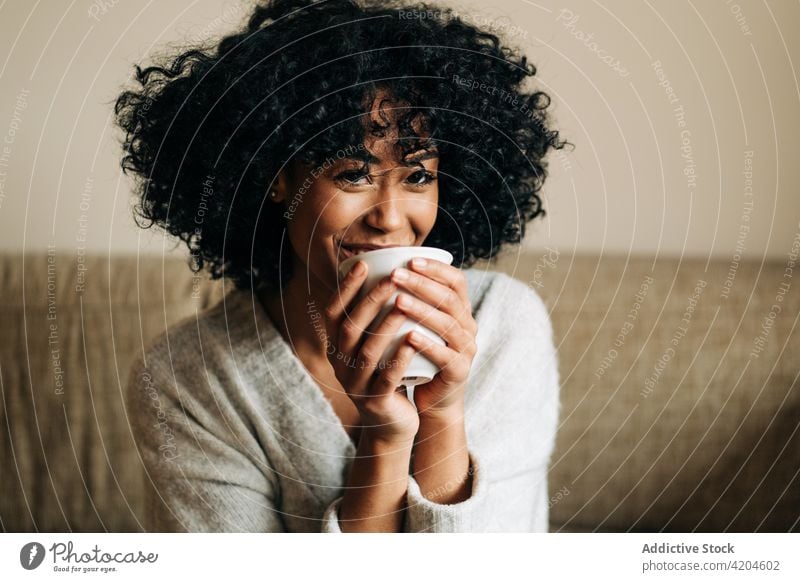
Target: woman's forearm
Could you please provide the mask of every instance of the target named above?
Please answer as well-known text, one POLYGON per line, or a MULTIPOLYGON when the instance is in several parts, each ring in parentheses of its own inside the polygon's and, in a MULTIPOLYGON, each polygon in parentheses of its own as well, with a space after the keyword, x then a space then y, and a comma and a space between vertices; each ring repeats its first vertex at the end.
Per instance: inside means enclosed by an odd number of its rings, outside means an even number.
POLYGON ((472 481, 463 412, 453 415, 434 417, 420 416, 420 426, 416 439, 413 456, 413 474, 424 497, 438 504, 454 504, 468 499, 471 495, 472 481))
POLYGON ((356 456, 353 461, 339 512, 340 529, 344 532, 401 532, 404 517, 411 451, 413 447, 413 440, 401 442, 388 442, 371 436, 369 432, 363 432, 360 438, 356 456))

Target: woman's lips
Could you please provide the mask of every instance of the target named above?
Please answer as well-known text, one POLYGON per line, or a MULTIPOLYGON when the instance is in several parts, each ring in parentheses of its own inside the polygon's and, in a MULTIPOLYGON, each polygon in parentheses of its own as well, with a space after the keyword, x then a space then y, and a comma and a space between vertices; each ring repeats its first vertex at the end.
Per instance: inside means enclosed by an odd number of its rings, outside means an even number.
POLYGON ((350 246, 340 245, 340 255, 343 260, 359 254, 373 250, 384 248, 390 248, 393 246, 399 246, 397 245, 392 245, 383 247, 377 246, 350 246))
POLYGON ((339 247, 339 254, 338 252, 340 262, 352 256, 352 253, 347 250, 344 246, 340 246, 342 247, 339 247))
POLYGON ((374 249, 363 247, 347 247, 343 245, 340 247, 341 251, 341 256, 343 260, 362 253, 374 249))

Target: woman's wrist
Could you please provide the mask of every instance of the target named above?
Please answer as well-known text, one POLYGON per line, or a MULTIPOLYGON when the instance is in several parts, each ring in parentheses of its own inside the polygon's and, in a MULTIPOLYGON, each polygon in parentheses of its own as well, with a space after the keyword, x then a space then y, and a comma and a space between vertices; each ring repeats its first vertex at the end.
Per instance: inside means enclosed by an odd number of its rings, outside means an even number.
POLYGON ((442 409, 430 408, 419 411, 420 427, 420 431, 424 427, 426 431, 439 428, 450 427, 464 422, 464 407, 463 401, 455 405, 442 409))
POLYGON ((353 462, 339 511, 340 526, 343 532, 401 532, 404 518, 410 459, 413 446, 413 439, 387 438, 386 434, 376 434, 366 429, 361 434, 356 456, 353 462))
POLYGON ((463 417, 464 413, 464 406, 465 386, 462 385, 457 387, 451 387, 447 389, 448 393, 446 398, 437 397, 435 394, 427 393, 423 389, 415 393, 414 399, 418 414, 421 423, 425 421, 432 423, 445 423, 457 421, 463 417))
POLYGON ((470 497, 472 483, 463 408, 459 408, 420 416, 420 429, 417 435, 413 455, 412 470, 423 495, 430 500, 442 504, 451 504, 463 501, 470 497))
POLYGON ((367 415, 362 412, 359 421, 361 428, 361 438, 365 438, 375 445, 392 448, 401 447, 413 447, 413 443, 419 428, 420 419, 417 414, 413 414, 407 418, 404 422, 395 422, 390 424, 386 422, 382 422, 367 415))
POLYGON ((414 445, 416 434, 401 435, 389 433, 385 433, 378 430, 374 430, 363 426, 359 438, 359 449, 363 441, 369 449, 376 449, 385 452, 400 450, 407 450, 410 452, 414 445))

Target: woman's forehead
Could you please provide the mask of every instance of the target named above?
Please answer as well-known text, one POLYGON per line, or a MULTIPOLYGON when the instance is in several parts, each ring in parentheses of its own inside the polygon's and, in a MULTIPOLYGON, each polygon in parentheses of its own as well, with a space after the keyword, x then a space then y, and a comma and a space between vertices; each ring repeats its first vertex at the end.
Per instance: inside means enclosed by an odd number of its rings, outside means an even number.
POLYGON ((408 150, 410 144, 408 140, 403 140, 405 147, 401 147, 401 142, 395 139, 387 138, 378 138, 366 141, 365 145, 345 158, 363 161, 370 165, 393 164, 399 163, 406 165, 417 164, 426 160, 438 158, 439 154, 434 145, 423 143, 420 137, 419 148, 408 150))

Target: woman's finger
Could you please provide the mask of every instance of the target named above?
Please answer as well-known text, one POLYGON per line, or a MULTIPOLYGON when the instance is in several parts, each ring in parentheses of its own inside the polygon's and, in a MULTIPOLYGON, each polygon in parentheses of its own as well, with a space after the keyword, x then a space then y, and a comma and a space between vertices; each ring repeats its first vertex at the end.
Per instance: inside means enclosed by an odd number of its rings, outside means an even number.
POLYGON ((350 270, 341 282, 336 292, 331 299, 325 310, 325 314, 328 321, 333 322, 337 322, 342 316, 351 302, 356 296, 358 291, 363 283, 368 270, 367 264, 363 261, 358 261, 350 270))
POLYGON ((410 318, 434 332, 445 341, 450 348, 458 352, 467 351, 473 343, 473 338, 467 331, 463 329, 457 320, 451 316, 410 295, 400 293, 397 298, 396 303, 397 307, 410 318))
POLYGON ((410 261, 410 269, 432 279, 454 290, 460 297, 465 304, 469 305, 470 301, 468 293, 468 288, 465 275, 462 270, 437 260, 417 258, 410 261))
POLYGON ((439 282, 420 274, 399 267, 392 272, 392 281, 418 298, 432 306, 450 315, 456 319, 464 322, 464 328, 469 325, 468 320, 472 319, 470 303, 465 303, 455 290, 439 282))
POLYGON ((440 376, 443 382, 447 383, 454 382, 461 382, 468 377, 471 364, 471 358, 468 359, 463 355, 445 346, 440 345, 424 335, 417 332, 411 332, 408 338, 409 343, 419 352, 426 356, 430 361, 440 369, 440 376))
POLYGON ((341 282, 336 292, 326 306, 324 319, 327 333, 326 350, 329 360, 335 367, 337 361, 341 361, 344 353, 339 343, 341 324, 345 317, 346 312, 354 301, 360 288, 365 282, 368 270, 366 263, 359 260, 350 270, 341 282))
POLYGON ((411 361, 417 350, 406 341, 407 336, 404 336, 403 340, 399 345, 393 356, 389 359, 384 369, 380 372, 370 388, 370 394, 377 397, 389 395, 393 392, 401 385, 401 381, 411 361))
POLYGON ((384 278, 371 290, 351 309, 346 312, 340 324, 338 339, 341 351, 346 354, 354 354, 362 342, 362 336, 385 305, 397 288, 388 278, 384 278))
POLYGON ((381 360, 388 347, 407 318, 400 310, 392 309, 374 330, 365 333, 366 336, 358 352, 359 378, 356 382, 360 387, 363 383, 364 390, 368 389, 371 381, 376 372, 381 370, 381 366, 388 364, 381 360))

